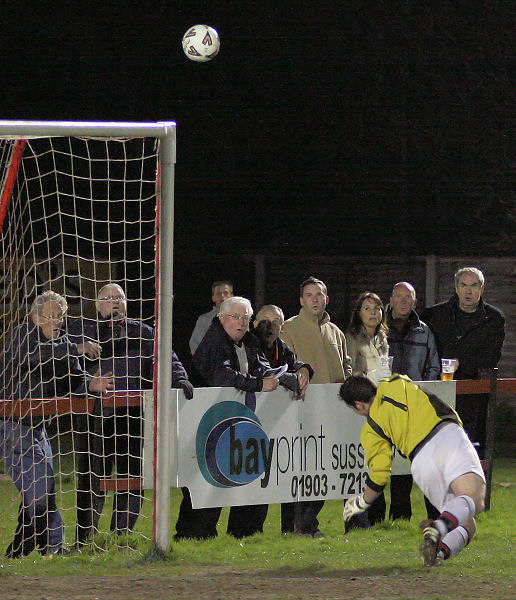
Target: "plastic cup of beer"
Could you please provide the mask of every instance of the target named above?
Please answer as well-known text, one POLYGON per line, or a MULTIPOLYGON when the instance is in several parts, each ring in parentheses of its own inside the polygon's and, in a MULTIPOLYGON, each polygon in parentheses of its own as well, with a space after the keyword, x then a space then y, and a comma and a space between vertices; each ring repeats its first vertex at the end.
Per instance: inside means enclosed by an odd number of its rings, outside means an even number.
POLYGON ((441 381, 449 381, 453 380, 454 374, 458 367, 458 359, 443 358, 441 361, 442 368, 441 377, 441 381))
POLYGON ((379 356, 379 362, 380 366, 388 367, 392 372, 393 357, 394 358, 393 356, 392 356, 379 356))

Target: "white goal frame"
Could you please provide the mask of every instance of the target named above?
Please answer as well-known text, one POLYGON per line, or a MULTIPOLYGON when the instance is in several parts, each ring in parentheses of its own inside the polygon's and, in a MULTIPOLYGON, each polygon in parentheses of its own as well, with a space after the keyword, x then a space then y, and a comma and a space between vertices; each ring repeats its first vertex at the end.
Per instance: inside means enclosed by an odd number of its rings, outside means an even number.
POLYGON ((169 442, 171 435, 171 408, 168 400, 171 383, 170 357, 172 353, 173 268, 174 196, 174 184, 176 153, 176 124, 172 122, 89 122, 0 120, 0 137, 21 139, 47 137, 85 137, 101 139, 115 139, 148 137, 159 139, 158 166, 160 170, 160 185, 157 191, 156 290, 156 363, 153 389, 154 397, 154 420, 156 434, 154 444, 154 517, 153 532, 154 542, 158 549, 165 552, 170 549, 170 510, 171 452, 169 442))

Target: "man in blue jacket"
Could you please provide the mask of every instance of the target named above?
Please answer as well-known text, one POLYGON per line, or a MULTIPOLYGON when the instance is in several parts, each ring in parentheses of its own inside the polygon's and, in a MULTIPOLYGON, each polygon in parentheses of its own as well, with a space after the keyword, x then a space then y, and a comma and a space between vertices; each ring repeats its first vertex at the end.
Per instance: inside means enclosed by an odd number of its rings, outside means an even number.
MULTIPOLYGON (((80 415, 77 421, 77 449, 79 453, 79 467, 77 497, 77 547, 82 546, 96 527, 105 501, 105 493, 98 490, 99 477, 109 476, 116 464, 117 477, 140 478, 142 473, 142 408, 138 406, 107 408, 99 407, 94 415, 80 415)), ((100 371, 113 373, 114 391, 152 389, 154 354, 154 330, 150 326, 127 316, 127 299, 124 291, 118 284, 110 283, 101 288, 96 299, 97 319, 79 318, 69 325, 70 338, 79 342, 89 340, 99 344, 101 349, 100 355, 86 365, 88 372, 100 371)), ((133 530, 141 509, 143 498, 143 489, 115 491, 110 529, 117 534, 129 533, 133 530)), ((186 372, 174 351, 172 357, 172 386, 183 390, 187 398, 193 398, 193 389, 186 372)))
MULTIPOLYGON (((96 343, 88 341, 77 344, 72 342, 62 329, 68 306, 65 298, 52 291, 48 291, 36 297, 31 307, 29 317, 14 329, 13 333, 5 341, 2 357, 3 368, 2 397, 11 400, 26 400, 92 393, 104 393, 113 388, 111 374, 107 371, 101 377, 96 370, 91 376, 80 368, 78 356, 86 354, 96 356, 100 350, 96 343)), ((30 554, 37 546, 41 554, 59 554, 66 553, 63 522, 56 504, 52 449, 44 425, 43 417, 29 414, 20 418, 3 415, 0 419, 0 455, 9 474, 22 496, 18 517, 18 524, 13 541, 5 552, 7 557, 16 558, 30 554)))
POLYGON ((393 288, 386 314, 386 321, 389 328, 388 338, 389 348, 389 353, 393 358, 392 372, 407 375, 414 381, 421 381, 438 380, 441 369, 435 338, 429 327, 420 319, 415 309, 417 303, 416 292, 413 286, 407 282, 397 282, 393 288))

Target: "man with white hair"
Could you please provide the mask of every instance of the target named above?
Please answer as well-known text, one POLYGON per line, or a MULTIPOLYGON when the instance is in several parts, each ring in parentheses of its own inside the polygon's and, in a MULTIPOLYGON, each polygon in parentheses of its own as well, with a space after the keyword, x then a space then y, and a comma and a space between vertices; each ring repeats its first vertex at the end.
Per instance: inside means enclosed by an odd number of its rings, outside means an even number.
MULTIPOLYGON (((35 298, 30 310, 29 317, 17 326, 4 343, 1 360, 3 376, 2 397, 13 400, 26 400, 93 393, 101 394, 114 388, 111 373, 107 372, 102 375, 96 370, 91 376, 80 368, 78 357, 85 354, 96 357, 101 350, 97 343, 88 341, 77 344, 70 340, 63 328, 68 306, 64 297, 52 291, 46 291, 35 298)), ((18 526, 13 540, 5 553, 8 558, 17 558, 30 554, 37 546, 41 554, 66 554, 63 520, 56 505, 52 450, 42 416, 28 414, 20 418, 4 415, 0 420, 0 454, 6 469, 22 496, 18 517, 18 526)))
POLYGON ((240 390, 253 392, 266 391, 272 391, 278 387, 279 382, 276 378, 264 375, 271 366, 260 355, 259 347, 254 336, 248 333, 249 325, 253 312, 251 304, 247 298, 237 296, 226 299, 220 306, 218 317, 211 325, 193 356, 193 364, 201 375, 206 385, 215 387, 220 386, 234 387, 240 390))
MULTIPOLYGON (((288 368, 287 375, 294 376, 295 390, 300 398, 304 396, 314 372, 311 365, 299 361, 291 348, 279 337, 284 325, 284 314, 281 308, 273 304, 263 305, 256 315, 253 324, 253 331, 259 340, 261 350, 273 368, 287 364, 288 368)), ((295 532, 295 502, 281 503, 281 533, 295 532)), ((279 382, 283 384, 282 378, 279 382)))
MULTIPOLYGON (((497 366, 500 359, 505 333, 505 317, 499 309, 485 302, 482 297, 484 289, 484 275, 477 267, 463 267, 454 274, 455 293, 450 300, 431 307, 422 313, 422 318, 429 326, 434 333, 440 358, 458 358, 458 369, 454 375, 455 379, 477 379, 487 370, 497 366)), ((458 395, 456 409, 463 422, 466 431, 472 442, 480 444, 478 450, 482 459, 485 447, 485 433, 488 395, 458 395)))
MULTIPOLYGON (((206 333, 193 356, 193 364, 206 386, 217 387, 231 387, 248 392, 266 392, 276 390, 280 381, 275 377, 266 374, 272 368, 261 353, 258 341, 248 330, 253 311, 250 301, 244 297, 235 296, 225 300, 220 306, 219 313, 206 333)), ((183 498, 176 526, 175 541, 190 538, 206 539, 217 536, 216 528, 221 509, 217 508, 193 509, 188 489, 183 488, 183 498)), ((267 512, 268 505, 231 507, 227 532, 238 538, 246 537, 263 530, 263 525, 267 512)))

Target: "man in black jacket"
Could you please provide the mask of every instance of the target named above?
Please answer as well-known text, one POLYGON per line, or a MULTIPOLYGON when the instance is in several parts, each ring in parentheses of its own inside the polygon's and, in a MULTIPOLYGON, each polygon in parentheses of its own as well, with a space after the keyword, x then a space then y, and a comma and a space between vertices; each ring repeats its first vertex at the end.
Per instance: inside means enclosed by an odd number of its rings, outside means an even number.
MULTIPOLYGON (((193 356, 193 364, 206 386, 217 387, 232 387, 247 392, 274 391, 280 382, 276 377, 267 375, 271 368, 265 357, 261 354, 258 339, 247 331, 253 311, 248 299, 236 296, 226 299, 220 306, 219 315, 214 320, 193 356)), ((175 540, 190 538, 204 539, 217 536, 216 528, 221 508, 193 509, 188 489, 183 487, 183 497, 177 522, 175 540)), ((229 517, 227 532, 238 538, 246 537, 263 530, 263 523, 267 513, 268 505, 232 506, 229 517)), ((289 374, 284 374, 281 379, 285 378, 289 374)))
MULTIPOLYGON (((253 323, 254 333, 259 338, 261 350, 273 368, 288 365, 287 373, 295 374, 296 380, 297 392, 300 397, 304 396, 310 380, 313 375, 313 369, 309 364, 298 361, 295 354, 284 341, 279 338, 284 322, 284 313, 278 306, 270 304, 262 307, 258 312, 253 323)), ((295 529, 295 512, 296 502, 281 503, 281 533, 293 533, 295 529)))
MULTIPOLYGON (((455 274, 455 288, 456 292, 450 300, 429 308, 420 316, 428 324, 434 333, 440 358, 456 358, 460 361, 455 375, 455 379, 478 379, 482 370, 496 367, 500 359, 505 333, 505 317, 499 309, 483 301, 482 296, 484 289, 484 275, 478 268, 466 267, 458 270, 455 274)), ((488 396, 478 395, 458 395, 456 409, 472 442, 477 443, 480 456, 484 454, 487 405, 488 396)))
MULTIPOLYGON (((98 489, 99 477, 109 477, 115 465, 118 478, 140 478, 142 471, 142 429, 143 423, 141 406, 119 406, 115 409, 99 406, 95 414, 77 416, 76 448, 79 453, 78 464, 77 515, 77 546, 81 547, 96 528, 105 500, 105 493, 98 489)), ((97 371, 113 373, 115 391, 152 389, 154 358, 154 330, 146 324, 127 317, 127 299, 124 291, 118 284, 110 283, 99 289, 96 301, 97 319, 79 318, 70 324, 68 330, 71 340, 80 343, 89 340, 98 344, 101 352, 85 365, 90 374, 97 371)), ((117 534, 131 533, 140 513, 143 500, 143 489, 114 491, 113 508, 110 530, 117 534)), ((171 359, 172 377, 172 387, 183 389, 187 398, 193 397, 193 389, 186 372, 174 351, 171 359)))

